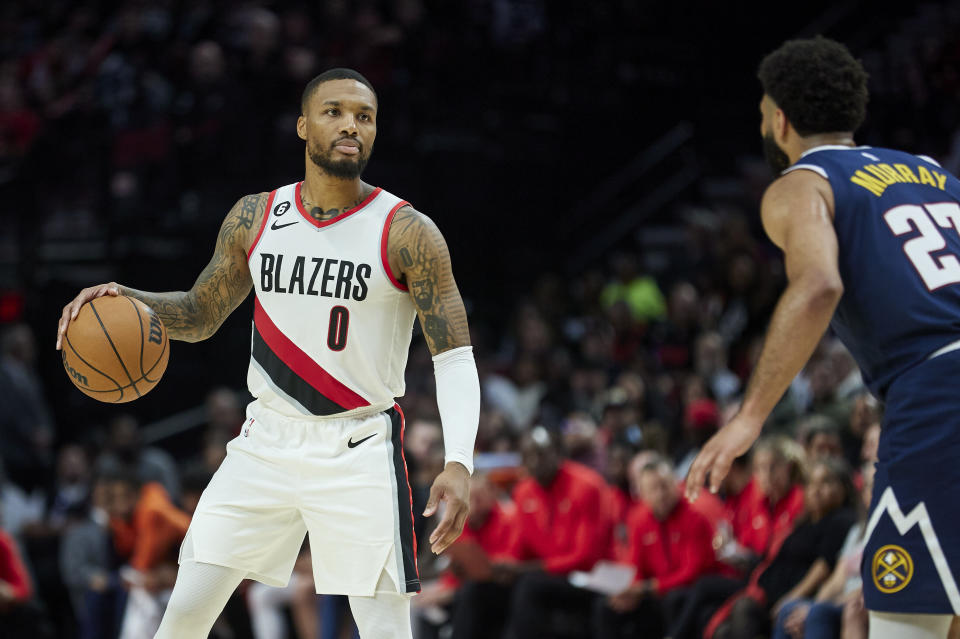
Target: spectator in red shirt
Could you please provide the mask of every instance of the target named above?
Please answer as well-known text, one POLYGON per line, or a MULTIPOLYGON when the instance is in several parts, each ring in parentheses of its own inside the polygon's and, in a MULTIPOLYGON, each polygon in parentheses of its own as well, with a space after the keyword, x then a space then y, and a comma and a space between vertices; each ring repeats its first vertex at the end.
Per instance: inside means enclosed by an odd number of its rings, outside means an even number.
POLYGON ((45 639, 52 636, 50 627, 39 608, 32 603, 33 587, 30 577, 14 541, 4 530, 0 529, 0 636, 11 639, 45 639))
POLYGON ((565 614, 582 610, 585 619, 594 595, 570 584, 566 576, 573 570, 589 571, 607 549, 606 536, 609 532, 604 495, 607 485, 598 473, 577 463, 564 459, 557 439, 543 427, 536 427, 520 442, 523 463, 530 477, 519 482, 513 492, 520 524, 519 563, 498 565, 498 572, 505 581, 516 579, 511 601, 509 629, 514 637, 552 637, 553 613, 562 609, 565 614))
POLYGON ((794 443, 782 436, 761 440, 753 450, 753 476, 745 488, 736 496, 728 496, 727 503, 732 520, 733 535, 740 547, 739 554, 747 565, 753 564, 765 554, 772 538, 782 532, 790 529, 794 521, 803 511, 804 501, 801 466, 796 460, 800 454, 794 443))
POLYGON ((668 635, 676 639, 699 639, 710 618, 726 599, 746 585, 746 576, 759 559, 769 555, 772 539, 784 539, 804 508, 803 469, 804 453, 799 444, 784 436, 773 436, 759 440, 753 449, 752 460, 753 475, 749 485, 730 502, 734 537, 740 548, 732 553, 728 552, 726 559, 740 568, 732 575, 709 575, 698 580, 691 590, 682 610, 673 621, 668 635))
POLYGON ((592 636, 602 639, 638 636, 663 636, 666 619, 681 601, 683 587, 688 586, 715 567, 712 526, 706 517, 680 498, 680 488, 675 479, 672 465, 664 459, 658 458, 647 463, 641 471, 639 490, 643 503, 632 510, 628 519, 631 561, 637 568, 635 583, 622 593, 596 602, 593 617, 594 631, 592 636))
POLYGON ((604 556, 609 559, 625 563, 629 562, 629 552, 626 521, 630 509, 635 503, 630 494, 629 470, 631 459, 631 450, 625 446, 615 444, 608 447, 607 454, 606 474, 608 482, 605 491, 605 509, 608 514, 609 525, 608 542, 608 548, 604 556))
MULTIPOLYGON (((459 565, 455 552, 451 552, 451 572, 440 579, 435 605, 445 603, 441 593, 445 590, 454 600, 452 620, 453 636, 459 639, 478 639, 484 637, 499 637, 507 618, 511 590, 509 586, 494 580, 493 576, 479 577, 466 574, 466 566, 459 565)), ((496 489, 484 475, 475 475, 471 482, 470 513, 462 534, 454 544, 460 547, 475 543, 492 562, 507 563, 516 561, 519 549, 520 528, 516 509, 513 502, 499 502, 496 489)), ((422 592, 413 602, 421 598, 426 592, 422 592)))

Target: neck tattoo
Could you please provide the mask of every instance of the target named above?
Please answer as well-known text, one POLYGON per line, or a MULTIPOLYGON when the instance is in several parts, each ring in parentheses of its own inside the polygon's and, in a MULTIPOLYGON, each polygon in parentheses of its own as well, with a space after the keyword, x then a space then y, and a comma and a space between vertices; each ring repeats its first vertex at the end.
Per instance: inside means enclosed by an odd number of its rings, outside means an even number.
POLYGON ((319 221, 327 221, 336 217, 344 212, 357 206, 361 203, 362 199, 358 199, 348 206, 343 208, 336 208, 324 209, 307 201, 301 192, 300 198, 304 209, 309 211, 312 218, 319 221))

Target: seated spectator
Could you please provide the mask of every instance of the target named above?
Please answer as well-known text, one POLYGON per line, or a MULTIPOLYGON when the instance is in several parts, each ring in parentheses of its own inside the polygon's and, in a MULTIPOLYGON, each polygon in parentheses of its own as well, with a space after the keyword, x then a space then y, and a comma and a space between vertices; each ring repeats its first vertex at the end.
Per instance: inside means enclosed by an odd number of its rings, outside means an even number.
POLYGON ((728 368, 729 356, 727 346, 722 336, 715 332, 705 332, 696 338, 694 356, 694 370, 707 384, 711 394, 719 403, 724 403, 734 398, 741 388, 741 379, 728 368))
POLYGON ((878 401, 871 393, 864 391, 856 396, 853 400, 849 417, 844 423, 845 427, 841 429, 841 437, 844 443, 845 455, 851 464, 859 466, 861 449, 868 428, 873 424, 880 424, 882 413, 878 401))
POLYGON ((839 428, 833 420, 828 417, 818 415, 814 415, 803 420, 800 426, 798 435, 802 436, 807 458, 810 462, 826 457, 843 458, 843 450, 839 428))
POLYGON ((805 493, 806 512, 796 523, 792 532, 783 539, 773 539, 767 558, 753 571, 747 587, 730 598, 709 623, 703 636, 718 639, 751 639, 770 635, 770 618, 775 618, 786 602, 812 595, 833 570, 839 551, 855 518, 852 506, 854 496, 849 469, 841 459, 825 458, 813 463, 805 493))
POLYGON ((42 639, 52 636, 51 629, 39 610, 32 602, 33 589, 30 577, 14 541, 4 530, 0 527, 0 627, 3 637, 11 639, 42 639))
POLYGON ((755 446, 752 461, 753 476, 751 482, 729 506, 735 509, 732 523, 734 537, 743 549, 752 554, 752 561, 764 556, 773 538, 790 530, 795 520, 804 509, 804 491, 802 483, 802 453, 794 443, 782 436, 771 439, 763 439, 755 446))
POLYGON ((523 464, 530 476, 516 484, 512 495, 518 511, 520 534, 519 563, 500 563, 495 566, 500 579, 515 582, 511 598, 509 628, 515 637, 552 637, 564 630, 569 632, 580 614, 585 618, 593 598, 592 594, 571 585, 566 577, 573 570, 589 571, 604 552, 604 535, 609 529, 603 507, 603 495, 607 485, 599 474, 579 464, 564 459, 557 438, 542 427, 536 427, 520 441, 523 464), (566 616, 561 624, 555 623, 554 615, 566 616))
POLYGON ((59 532, 63 527, 71 513, 84 509, 89 499, 90 483, 88 458, 86 452, 80 445, 70 444, 61 448, 57 458, 55 483, 50 492, 47 516, 47 524, 54 530, 59 532))
POLYGON ((54 430, 53 420, 36 366, 37 354, 36 342, 33 331, 26 324, 15 324, 6 328, 0 336, 0 430, 0 461, 4 463, 7 479, 29 493, 35 488, 46 484, 53 459, 52 449, 54 430))
POLYGON ((814 599, 798 599, 785 603, 777 618, 773 638, 778 639, 819 639, 840 638, 842 629, 846 639, 852 635, 866 639, 867 632, 867 615, 862 603, 862 578, 860 568, 865 542, 866 519, 870 504, 875 468, 871 462, 862 468, 863 486, 860 491, 859 509, 861 518, 850 529, 839 554, 834 570, 818 591, 814 599))
POLYGON ((122 467, 136 469, 139 481, 144 483, 155 482, 162 484, 168 496, 173 499, 179 499, 179 476, 175 462, 168 453, 159 448, 143 445, 139 430, 140 426, 138 420, 130 414, 120 414, 109 423, 109 437, 105 452, 98 458, 97 469, 101 470, 122 467))
POLYGON ((597 600, 594 607, 592 636, 601 639, 635 636, 641 631, 652 636, 662 636, 667 619, 680 601, 680 590, 714 569, 713 529, 708 519, 683 500, 670 463, 663 459, 654 459, 642 469, 639 485, 643 504, 635 506, 628 518, 631 562, 637 569, 634 585, 617 595, 597 600))
POLYGON ((189 525, 190 516, 175 506, 165 488, 159 482, 150 482, 139 486, 134 476, 129 476, 116 484, 120 505, 116 506, 110 522, 114 548, 119 556, 127 561, 120 574, 130 590, 120 635, 120 639, 132 639, 152 636, 158 627, 165 605, 165 600, 173 586, 176 575, 176 553, 189 525))
POLYGON ((694 460, 702 447, 716 431, 719 425, 720 416, 717 403, 709 399, 704 398, 690 402, 684 410, 683 427, 683 456, 676 462, 676 473, 678 477, 685 477, 694 460))
POLYGON ((216 387, 206 395, 204 407, 207 424, 206 430, 221 432, 231 437, 239 434, 241 426, 245 420, 244 408, 237 393, 226 387, 216 387))
POLYGON ((740 545, 737 534, 743 532, 749 522, 744 522, 742 512, 746 509, 746 505, 757 498, 758 489, 753 477, 750 453, 749 452, 734 459, 728 472, 721 485, 720 494, 723 498, 723 516, 718 528, 718 558, 729 556, 735 556, 741 554, 744 550, 740 545))
POLYGON ((608 537, 609 548, 605 557, 626 563, 629 563, 629 543, 626 524, 627 516, 635 501, 631 498, 630 479, 630 449, 621 445, 611 445, 607 450, 606 474, 608 483, 605 493, 606 504, 605 508, 609 516, 610 531, 608 537))
POLYGON ((610 263, 614 276, 601 291, 600 300, 605 308, 620 302, 625 302, 634 320, 645 324, 663 318, 666 314, 666 301, 656 281, 653 277, 642 272, 640 261, 634 254, 620 253, 613 256, 610 263))
POLYGON ((878 460, 878 453, 881 428, 880 422, 875 422, 868 426, 864 434, 860 454, 860 461, 865 464, 869 463, 872 464, 878 460))
MULTIPOLYGON (((509 608, 510 588, 505 584, 495 580, 495 575, 471 575, 466 566, 461 565, 454 551, 450 572, 441 578, 436 586, 431 588, 423 602, 417 601, 420 597, 414 598, 414 607, 422 609, 425 605, 440 606, 453 602, 452 626, 453 636, 462 639, 486 637, 499 637, 507 618, 509 608)), ((493 562, 500 564, 515 562, 518 555, 521 531, 516 508, 513 503, 498 501, 495 488, 483 474, 472 478, 470 496, 470 511, 462 536, 454 543, 461 547, 474 544, 493 562)))
POLYGON ((91 492, 91 503, 87 512, 67 525, 61 540, 59 556, 60 571, 69 592, 82 637, 109 636, 113 634, 112 630, 99 630, 99 620, 103 612, 95 602, 100 594, 107 592, 111 585, 111 562, 109 521, 110 511, 111 479, 108 474, 95 479, 91 492))
MULTIPOLYGON (((699 639, 708 621, 723 602, 747 584, 746 577, 755 564, 774 550, 772 540, 781 539, 792 530, 795 519, 802 513, 804 506, 804 492, 802 484, 803 449, 795 442, 782 434, 763 438, 754 446, 752 456, 752 475, 748 486, 734 496, 727 497, 734 543, 721 548, 720 558, 734 569, 726 575, 709 575, 698 580, 691 589, 682 610, 673 621, 668 635, 676 639, 699 639)), ((704 496, 713 496, 703 492, 693 506, 700 502, 704 496)))

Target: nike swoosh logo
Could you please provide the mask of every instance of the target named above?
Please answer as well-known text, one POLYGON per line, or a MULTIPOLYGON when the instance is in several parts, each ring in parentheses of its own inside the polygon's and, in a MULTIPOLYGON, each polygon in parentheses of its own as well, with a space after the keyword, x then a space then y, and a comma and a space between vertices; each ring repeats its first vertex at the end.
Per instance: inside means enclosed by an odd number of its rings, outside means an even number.
POLYGON ((281 229, 285 227, 293 225, 298 223, 298 221, 294 221, 289 223, 278 225, 276 221, 274 221, 271 226, 271 230, 276 230, 281 229))
POLYGON ((348 441, 348 448, 354 448, 369 439, 375 436, 377 432, 355 442, 352 440, 352 436, 348 441))

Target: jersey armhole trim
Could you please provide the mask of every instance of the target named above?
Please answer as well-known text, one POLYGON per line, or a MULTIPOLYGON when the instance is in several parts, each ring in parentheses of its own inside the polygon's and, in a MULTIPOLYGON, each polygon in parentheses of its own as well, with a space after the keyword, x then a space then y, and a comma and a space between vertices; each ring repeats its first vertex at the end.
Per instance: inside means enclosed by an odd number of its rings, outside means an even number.
POLYGON ((796 164, 782 171, 781 175, 784 175, 795 170, 803 169, 812 171, 818 174, 825 179, 829 179, 827 172, 821 166, 810 164, 796 164))
POLYGON ((272 205, 277 191, 273 190, 270 194, 266 203, 263 216, 260 227, 254 241, 251 246, 247 254, 248 263, 256 247, 259 242, 266 227, 269 216, 272 209, 272 205))
POLYGON ((396 213, 401 208, 410 204, 405 201, 399 201, 390 211, 386 217, 381 236, 381 257, 383 269, 391 283, 399 290, 405 292, 409 291, 409 287, 401 283, 395 277, 390 267, 387 251, 388 247, 389 231, 396 213))
POLYGON ((918 154, 917 157, 940 168, 942 168, 941 164, 936 160, 930 156, 926 155, 922 155, 918 154))

